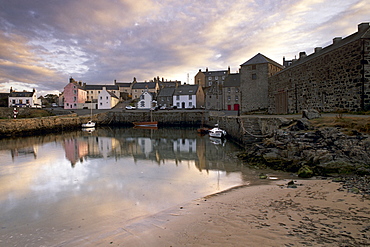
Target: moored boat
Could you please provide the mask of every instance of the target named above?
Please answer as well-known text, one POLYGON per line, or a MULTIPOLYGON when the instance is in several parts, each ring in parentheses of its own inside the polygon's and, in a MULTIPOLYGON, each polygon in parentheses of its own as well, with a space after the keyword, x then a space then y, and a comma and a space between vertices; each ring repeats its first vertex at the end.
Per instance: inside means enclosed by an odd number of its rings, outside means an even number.
POLYGON ((134 122, 132 123, 136 126, 134 127, 157 127, 158 125, 158 121, 151 121, 147 122, 134 122))
POLYGON ((91 121, 89 121, 86 123, 82 124, 82 127, 85 128, 91 128, 95 127, 95 122, 94 122, 90 120, 91 121))
POLYGON ((225 130, 219 128, 217 123, 215 126, 215 127, 210 130, 209 131, 209 135, 210 137, 219 138, 225 138, 226 134, 227 134, 225 130))

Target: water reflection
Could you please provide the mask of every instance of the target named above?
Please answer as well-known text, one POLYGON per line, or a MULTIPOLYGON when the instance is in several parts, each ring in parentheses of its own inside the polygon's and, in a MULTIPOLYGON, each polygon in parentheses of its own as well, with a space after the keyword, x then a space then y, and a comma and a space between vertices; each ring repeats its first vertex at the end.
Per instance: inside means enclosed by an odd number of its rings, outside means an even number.
POLYGON ((72 234, 65 229, 73 229, 74 236, 80 236, 91 231, 100 231, 106 226, 112 224, 109 220, 119 217, 121 227, 147 215, 151 215, 174 206, 236 185, 254 183, 258 180, 257 172, 242 166, 234 154, 241 150, 230 142, 218 143, 205 136, 198 136, 194 129, 159 129, 99 128, 91 132, 80 131, 15 139, 0 140, 0 234, 1 244, 12 245, 55 245, 72 234))

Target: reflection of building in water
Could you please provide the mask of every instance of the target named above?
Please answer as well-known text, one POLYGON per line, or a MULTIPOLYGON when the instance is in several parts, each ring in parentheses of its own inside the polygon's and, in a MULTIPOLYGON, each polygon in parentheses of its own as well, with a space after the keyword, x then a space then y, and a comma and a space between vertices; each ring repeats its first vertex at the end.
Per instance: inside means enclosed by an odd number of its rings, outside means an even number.
POLYGON ((37 158, 38 148, 36 145, 31 145, 33 146, 27 147, 17 148, 11 149, 11 155, 13 162, 15 158, 15 157, 24 156, 34 156, 35 160, 37 158))
POLYGON ((177 152, 185 152, 192 153, 196 151, 196 140, 194 139, 187 139, 181 138, 183 139, 178 139, 174 141, 174 151, 177 152))
POLYGON ((72 167, 74 167, 76 163, 79 159, 81 162, 83 157, 88 154, 88 146, 87 142, 83 139, 79 138, 78 139, 72 138, 74 139, 65 139, 63 143, 64 149, 65 149, 66 157, 71 163, 72 167))
POLYGON ((112 155, 116 149, 120 147, 119 141, 117 139, 110 137, 100 137, 91 136, 87 137, 68 139, 64 140, 63 146, 64 146, 66 154, 66 158, 71 162, 73 168, 78 161, 83 162, 83 158, 89 157, 98 158, 106 158, 112 155))

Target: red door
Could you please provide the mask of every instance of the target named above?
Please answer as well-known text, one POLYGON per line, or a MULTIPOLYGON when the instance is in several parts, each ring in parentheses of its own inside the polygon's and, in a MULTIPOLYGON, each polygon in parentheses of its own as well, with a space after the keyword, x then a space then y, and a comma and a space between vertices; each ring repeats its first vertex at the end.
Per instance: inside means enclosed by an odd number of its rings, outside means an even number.
POLYGON ((234 111, 238 111, 239 109, 239 104, 234 104, 234 111))

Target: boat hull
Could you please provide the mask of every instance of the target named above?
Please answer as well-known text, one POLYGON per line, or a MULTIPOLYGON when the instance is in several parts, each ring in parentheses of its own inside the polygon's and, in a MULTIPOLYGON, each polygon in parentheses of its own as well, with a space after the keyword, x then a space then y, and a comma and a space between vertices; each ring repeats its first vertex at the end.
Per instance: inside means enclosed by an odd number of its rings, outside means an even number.
POLYGON ((95 122, 90 121, 84 124, 82 124, 82 127, 85 128, 91 128, 95 127, 95 122))
POLYGON ((225 138, 226 134, 226 131, 218 128, 217 127, 212 129, 209 132, 209 136, 215 138, 225 138))
POLYGON ((150 122, 134 122, 132 123, 136 126, 134 127, 156 127, 158 126, 158 122, 156 121, 152 121, 150 122))

